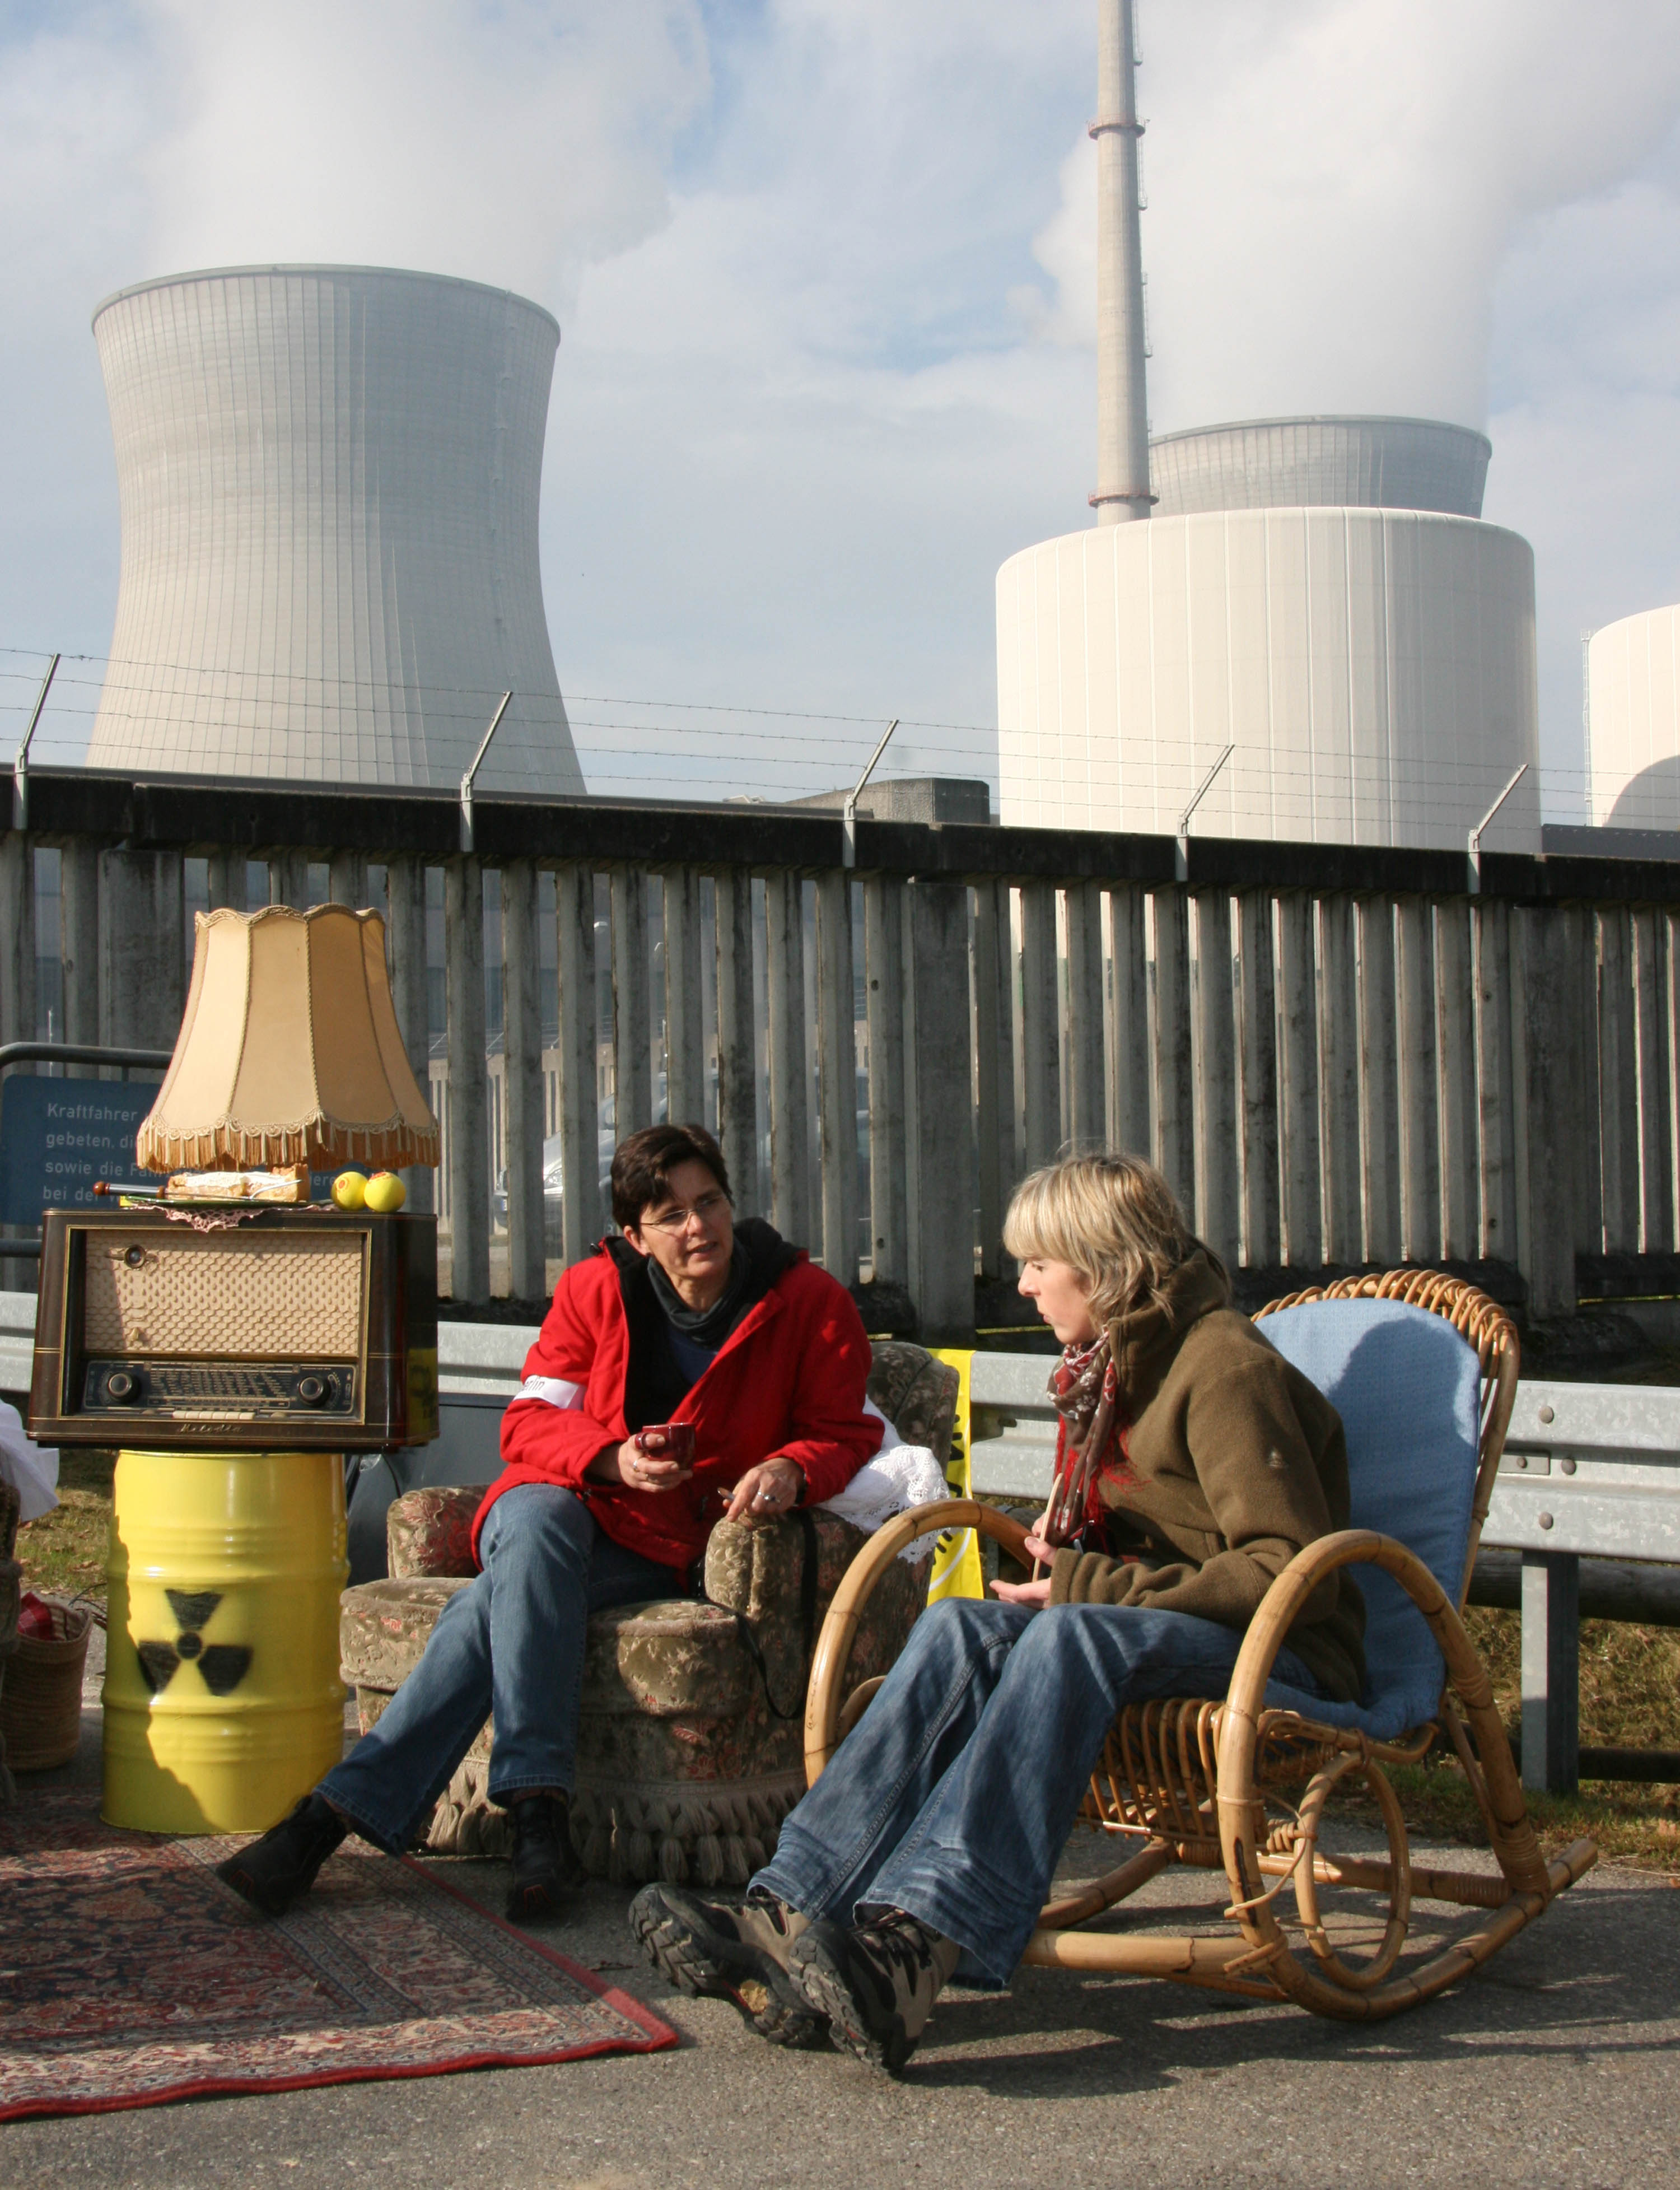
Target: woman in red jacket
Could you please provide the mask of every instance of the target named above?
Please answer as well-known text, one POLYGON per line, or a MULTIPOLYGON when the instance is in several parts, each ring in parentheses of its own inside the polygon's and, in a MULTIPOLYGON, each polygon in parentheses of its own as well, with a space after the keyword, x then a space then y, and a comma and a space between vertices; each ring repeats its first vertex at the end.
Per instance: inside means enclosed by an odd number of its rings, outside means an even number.
POLYGON ((502 1428, 502 1474, 487 1493, 474 1524, 480 1574, 444 1608, 421 1662, 358 1746, 278 1826, 219 1866, 220 1875, 266 1915, 278 1915, 299 1897, 349 1830, 392 1852, 405 1848, 487 1717, 495 1719, 489 1794, 509 1811, 514 1833, 509 1916, 531 1919, 557 1914, 581 1877, 569 1827, 587 1618, 594 1609, 690 1592, 709 1530, 720 1518, 756 1525, 835 1495, 877 1449, 883 1425, 864 1409, 871 1350, 849 1294, 760 1219, 735 1223, 722 1152, 703 1127, 666 1125, 631 1135, 616 1151, 611 1174, 614 1216, 622 1232, 564 1274, 502 1428), (661 1433, 677 1424, 692 1427, 691 1440, 661 1433))

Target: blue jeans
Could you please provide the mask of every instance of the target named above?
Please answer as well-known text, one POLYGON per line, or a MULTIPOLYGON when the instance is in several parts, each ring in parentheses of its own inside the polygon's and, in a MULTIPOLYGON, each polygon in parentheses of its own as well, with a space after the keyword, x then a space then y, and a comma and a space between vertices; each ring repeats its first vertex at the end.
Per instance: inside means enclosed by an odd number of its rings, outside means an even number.
MULTIPOLYGON (((752 1883, 814 1918, 837 1915, 846 1923, 890 1906, 909 1913, 966 1949, 960 1974, 1007 1983, 1034 1928, 1105 1733, 1123 1704, 1178 1694, 1223 1699, 1244 1637, 1239 1631, 1197 1617, 1144 1608, 1064 1605, 1037 1611, 996 1602, 945 1600, 924 1614, 885 1683, 814 1786, 784 1823, 775 1858, 752 1883)), ((1298 1658, 1280 1650, 1275 1677, 1312 1694, 1318 1686, 1298 1658)))
POLYGON ((404 1849, 489 1716, 496 1725, 488 1783, 491 1800, 502 1804, 525 1789, 572 1790, 587 1618, 596 1609, 686 1593, 676 1571, 621 1546, 600 1530, 585 1503, 568 1489, 527 1484, 504 1493, 491 1507, 480 1534, 481 1572, 445 1605, 421 1660, 373 1728, 321 1783, 321 1790, 370 1841, 394 1853, 404 1849))

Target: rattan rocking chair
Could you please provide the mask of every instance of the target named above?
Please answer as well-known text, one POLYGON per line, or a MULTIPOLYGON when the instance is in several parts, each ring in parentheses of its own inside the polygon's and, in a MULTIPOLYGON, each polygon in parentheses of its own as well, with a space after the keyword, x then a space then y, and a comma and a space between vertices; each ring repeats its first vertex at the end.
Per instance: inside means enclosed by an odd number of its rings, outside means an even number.
MULTIPOLYGON (((1084 1889, 1046 1905, 1023 1960, 1085 1972, 1155 1975, 1354 2021, 1382 2017, 1416 2005, 1468 1974, 1536 1917, 1598 1859, 1594 1842, 1580 1839, 1548 1864, 1538 1845, 1491 1686, 1460 1617, 1514 1400, 1519 1360, 1517 1331, 1505 1311, 1469 1284, 1431 1271, 1402 1270, 1288 1295, 1261 1310, 1275 1344, 1339 1404, 1348 1433, 1354 1526, 1308 1545, 1277 1577, 1249 1627, 1223 1701, 1157 1700, 1122 1709, 1098 1758, 1081 1813, 1094 1827, 1137 1843, 1127 1861, 1084 1889), (1299 1607, 1325 1575, 1347 1564, 1363 1568, 1371 1683, 1359 1706, 1328 1705, 1271 1682, 1273 1661, 1299 1607), (1451 1744, 1473 1791, 1498 1872, 1415 1866, 1400 1800, 1384 1767, 1418 1763, 1439 1737, 1451 1744), (1231 1893, 1223 1933, 1082 1930, 1175 1862, 1225 1871, 1231 1893), (1368 1786, 1387 1836, 1388 1861, 1332 1854, 1325 1842, 1326 1806, 1344 1781, 1368 1786), (1482 1911, 1482 1920, 1448 1942, 1406 1951, 1413 1898, 1482 1911), (1355 1953, 1342 1929, 1348 1894, 1361 1936, 1355 1953)), ((1019 1556, 1025 1533, 1015 1520, 976 1501, 952 1501, 907 1512, 870 1540, 834 1596, 814 1658, 806 1718, 807 1781, 814 1782, 882 1683, 847 1688, 846 1668, 860 1609, 883 1570, 911 1539, 934 1529, 973 1527, 1019 1556)))

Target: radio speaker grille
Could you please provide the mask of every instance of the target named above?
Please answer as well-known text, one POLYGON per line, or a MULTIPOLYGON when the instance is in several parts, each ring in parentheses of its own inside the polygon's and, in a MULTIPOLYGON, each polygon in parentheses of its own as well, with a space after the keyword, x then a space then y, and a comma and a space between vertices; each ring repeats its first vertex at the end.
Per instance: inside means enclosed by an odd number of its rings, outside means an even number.
POLYGON ((361 1235, 263 1234, 236 1243, 224 1234, 161 1240, 156 1231, 89 1233, 86 1242, 84 1331, 88 1350, 95 1354, 237 1355, 243 1359, 321 1358, 353 1359, 360 1358, 363 1247, 361 1235))

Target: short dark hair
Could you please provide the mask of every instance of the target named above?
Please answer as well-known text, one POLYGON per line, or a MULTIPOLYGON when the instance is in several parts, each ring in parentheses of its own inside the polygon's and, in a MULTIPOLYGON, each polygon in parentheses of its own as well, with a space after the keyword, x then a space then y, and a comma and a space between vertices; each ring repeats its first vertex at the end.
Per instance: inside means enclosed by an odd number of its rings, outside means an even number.
POLYGON ((717 1141, 701 1124, 662 1124, 644 1128, 627 1137, 615 1150, 610 1172, 613 1217, 621 1229, 639 1226, 643 1211, 668 1193, 669 1172, 687 1161, 697 1160, 706 1165, 725 1194, 734 1200, 724 1160, 717 1141))

